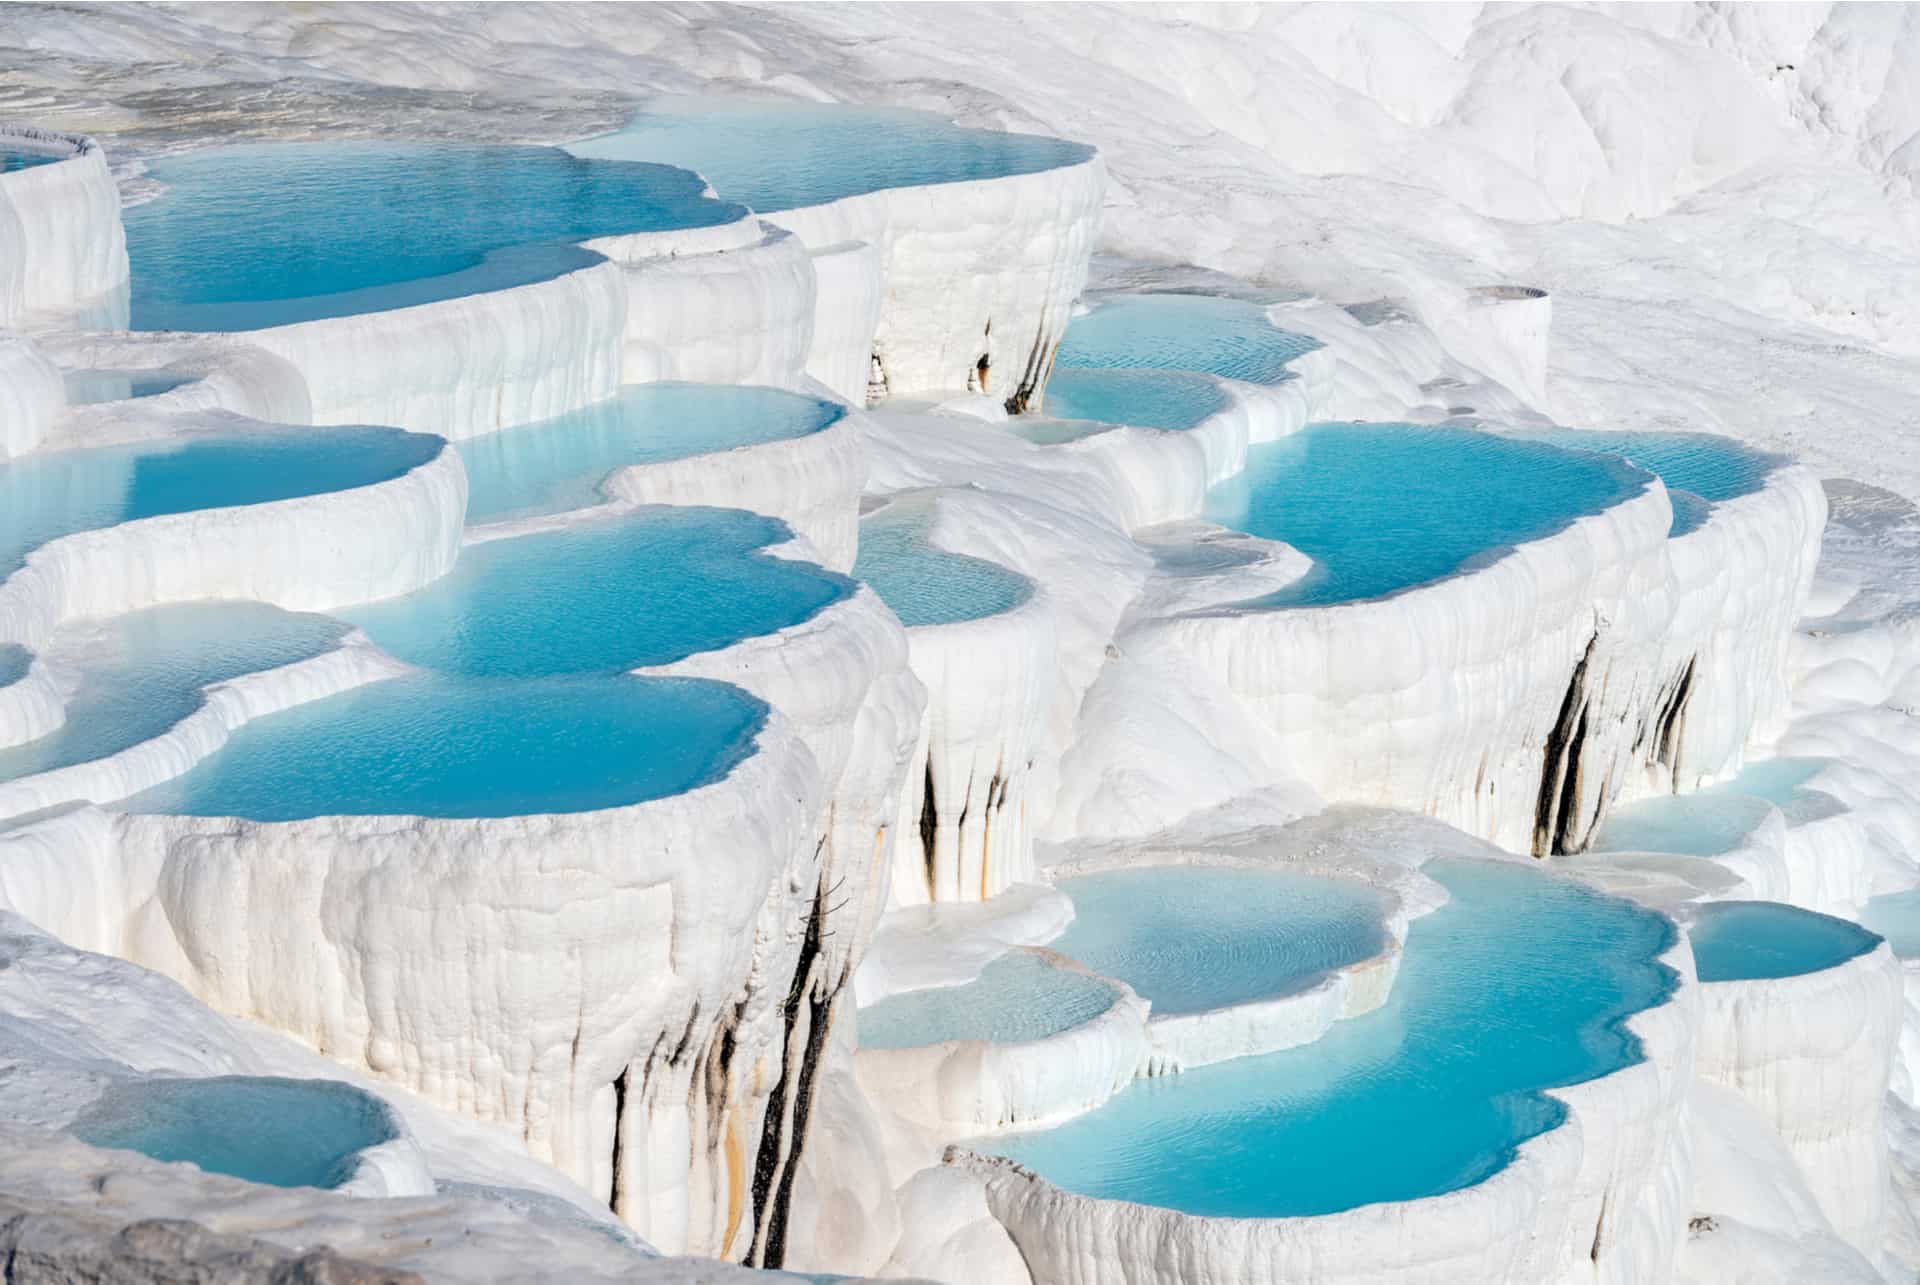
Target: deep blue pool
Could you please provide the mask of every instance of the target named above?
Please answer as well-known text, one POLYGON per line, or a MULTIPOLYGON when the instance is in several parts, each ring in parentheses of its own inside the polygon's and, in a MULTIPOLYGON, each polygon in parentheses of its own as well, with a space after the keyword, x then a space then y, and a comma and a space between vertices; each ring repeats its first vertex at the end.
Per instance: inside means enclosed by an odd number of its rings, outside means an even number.
POLYGON ((931 517, 922 506, 899 501, 861 521, 858 554, 851 573, 854 579, 867 582, 887 606, 909 627, 978 619, 1011 610, 1031 596, 1031 586, 1024 577, 995 563, 941 550, 928 543, 926 536, 931 517))
POLYGON ((1336 1025, 1313 1045, 1136 1082, 1099 1109, 1051 1130, 976 1144, 1011 1157, 1063 1188, 1090 1196, 1164 1206, 1203 1216, 1272 1217, 1331 1213, 1370 1203, 1432 1196, 1472 1185, 1504 1167, 1520 1143, 1560 1123, 1566 1109, 1537 1090, 1589 1080, 1638 1061, 1642 1052, 1624 1019, 1665 999, 1676 979, 1657 959, 1672 942, 1672 928, 1658 915, 1524 866, 1443 860, 1425 867, 1453 894, 1450 904, 1412 924, 1400 978, 1383 1009, 1336 1025))
POLYGON ((614 398, 570 414, 457 443, 469 478, 468 522, 472 524, 583 508, 603 500, 599 487, 613 472, 630 465, 663 461, 813 434, 841 419, 845 409, 835 403, 771 388, 672 383, 656 383, 624 387, 614 398))
POLYGON ((884 189, 1024 174, 1080 163, 1095 155, 1092 147, 1048 137, 961 128, 934 114, 907 110, 831 104, 670 97, 656 100, 619 131, 569 146, 579 156, 658 162, 700 172, 723 199, 740 202, 762 213, 808 206, 884 189))
POLYGON ((63 376, 68 403, 76 405, 94 404, 153 396, 170 391, 192 381, 194 376, 174 373, 164 370, 124 370, 103 368, 70 371, 63 376))
POLYGON ((1761 901, 1723 901, 1702 905, 1689 931, 1700 982, 1775 979, 1802 975, 1829 969, 1876 948, 1881 938, 1856 923, 1781 903, 1761 901))
POLYGON ((1554 533, 1575 520, 1640 493, 1647 477, 1612 456, 1564 450, 1549 445, 1461 429, 1411 424, 1314 424, 1278 442, 1250 449, 1247 469, 1209 493, 1205 516, 1223 526, 1292 545, 1317 563, 1305 579, 1252 606, 1311 606, 1379 598, 1456 574, 1516 545, 1554 533))
POLYGON ((1268 385, 1293 377, 1286 366, 1293 359, 1321 346, 1317 340, 1273 326, 1264 305, 1236 299, 1177 293, 1150 293, 1110 297, 1070 323, 1055 358, 1056 372, 1079 368, 1140 368, 1197 372, 1268 385))
POLYGON ((326 815, 388 815, 469 818, 581 812, 625 806, 680 793, 718 779, 750 754, 767 706, 731 685, 695 680, 581 676, 503 681, 422 673, 385 680, 246 723, 219 751, 185 775, 130 799, 127 810, 280 822, 326 815))
POLYGON ((450 574, 413 593, 343 612, 385 650, 423 668, 476 677, 522 677, 593 673, 611 674, 666 663, 798 623, 852 592, 852 581, 811 564, 768 556, 760 550, 787 537, 787 527, 773 519, 736 510, 652 506, 555 530, 467 545, 450 574))
POLYGON ((1201 866, 1160 866, 1106 871, 1068 879, 1057 885, 1073 902, 1076 918, 1050 947, 1102 975, 1124 981, 1151 1004, 1156 1016, 1192 1013, 1296 993, 1313 987, 1336 969, 1375 956, 1387 942, 1382 897, 1365 885, 1274 870, 1201 866))
POLYGON ((548 279, 600 260, 576 242, 606 235, 718 224, 740 217, 740 207, 706 198, 697 176, 664 166, 583 160, 554 147, 345 140, 325 143, 252 144, 201 150, 154 160, 149 171, 168 188, 160 198, 124 212, 131 275, 132 330, 239 331, 408 306, 548 279))
POLYGON ((229 506, 243 506, 370 485, 399 477, 436 457, 445 446, 442 438, 390 429, 388 428, 283 429, 206 433, 92 449, 36 454, 0 464, 0 577, 18 570, 28 552, 56 538, 138 519, 229 506))
POLYGON ((1111 1009, 1116 993, 1109 983, 1068 969, 1059 968, 1028 952, 1014 952, 988 965, 975 980, 964 985, 917 990, 887 998, 858 1012, 859 1046, 886 1049, 921 1046, 951 1040, 983 1040, 1002 1044, 1038 1040, 1083 1024, 1111 1009))
POLYGON ((142 1080, 112 1087, 70 1126, 70 1132, 93 1146, 135 1151, 164 1162, 192 1162, 204 1171, 280 1187, 335 1187, 351 1178, 357 1153, 397 1137, 390 1109, 367 1093, 337 1081, 225 1076, 207 1078, 142 1080))
MULTIPOLYGON (((1189 429, 1230 406, 1230 398, 1213 380, 1193 373, 1115 369, 1055 370, 1046 387, 1043 410, 1048 420, 1079 421, 1177 431, 1189 429)), ((1068 440, 1100 430, 1084 425, 1051 426, 1015 419, 1008 426, 1042 445, 1068 440)))
POLYGON ((116 617, 98 627, 84 652, 71 659, 79 681, 68 701, 65 724, 42 739, 0 750, 0 782, 103 758, 161 734, 205 704, 201 688, 246 674, 290 664, 332 649, 348 627, 326 616, 289 613, 257 602, 203 602, 159 607, 116 617))
POLYGON ((1713 504, 1758 491, 1772 471, 1787 461, 1785 457, 1758 451, 1734 440, 1709 434, 1610 432, 1561 428, 1529 431, 1516 436, 1564 447, 1614 454, 1661 478, 1673 497, 1674 517, 1670 534, 1678 536, 1697 529, 1706 519, 1713 504))
POLYGON ((1876 897, 1868 900, 1859 919, 1864 927, 1886 939, 1894 953, 1903 959, 1920 957, 1920 888, 1876 897))

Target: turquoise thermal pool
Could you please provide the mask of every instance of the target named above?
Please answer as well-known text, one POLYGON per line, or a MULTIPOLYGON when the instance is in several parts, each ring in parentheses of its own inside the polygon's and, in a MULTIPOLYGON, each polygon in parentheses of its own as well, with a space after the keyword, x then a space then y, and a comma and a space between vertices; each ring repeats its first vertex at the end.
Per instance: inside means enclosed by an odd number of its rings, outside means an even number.
POLYGON ((76 405, 94 404, 149 397, 170 391, 193 381, 195 376, 170 372, 166 370, 122 370, 101 368, 71 371, 63 376, 68 403, 76 405))
POLYGON ((776 520, 736 510, 651 507, 555 529, 467 545, 451 573, 413 593, 342 612, 385 650, 407 662, 444 673, 496 678, 620 672, 667 663, 799 623, 853 592, 852 581, 809 563, 772 557, 760 551, 787 538, 787 528, 776 520))
POLYGON ((1154 1015, 1186 1014, 1289 995, 1311 988, 1336 969, 1376 956, 1387 944, 1384 901, 1375 890, 1360 884, 1269 869, 1191 865, 1117 869, 1066 879, 1057 886, 1072 899, 1076 916, 1066 932, 1049 946, 1102 975, 1122 980, 1151 1003, 1154 1015))
POLYGON ((1237 299, 1178 293, 1148 293, 1110 297, 1070 322, 1056 356, 1054 369, 1135 368, 1197 372, 1261 384, 1274 384, 1293 377, 1288 362, 1321 346, 1317 340, 1273 326, 1264 305, 1237 299))
POLYGON ((460 442, 456 447, 467 468, 469 482, 468 523, 473 524, 584 508, 603 501, 602 484, 618 469, 809 435, 829 427, 844 415, 844 408, 831 402, 773 388, 671 383, 624 386, 614 398, 566 415, 460 442))
POLYGON ((1769 474, 1786 462, 1785 457, 1762 452, 1728 438, 1696 433, 1646 433, 1555 429, 1529 431, 1515 436, 1568 448, 1618 455, 1639 468, 1659 476, 1671 494, 1674 512, 1671 534, 1677 537, 1697 529, 1706 519, 1713 504, 1761 490, 1769 474))
POLYGON ((1781 903, 1761 901, 1722 901, 1701 905, 1689 930, 1699 980, 1704 983, 1786 978, 1822 971, 1874 950, 1881 938, 1855 923, 1781 903))
POLYGON ((1205 516, 1223 526, 1291 545, 1316 561, 1314 569, 1298 583, 1247 606, 1320 606, 1382 597, 1451 576, 1640 493, 1648 477, 1616 458, 1467 430, 1399 424, 1314 424, 1280 441, 1250 449, 1247 469, 1210 492, 1205 516))
POLYGON ((296 662, 335 648, 348 626, 327 616, 289 613, 263 604, 246 602, 198 603, 166 606, 123 615, 89 628, 92 636, 65 661, 77 671, 78 685, 67 701, 65 724, 38 740, 0 750, 0 782, 99 759, 157 737, 204 705, 203 687, 296 662))
POLYGON ((760 103, 701 97, 669 97, 656 100, 620 130, 569 146, 578 156, 656 162, 695 170, 706 178, 724 200, 740 202, 761 213, 795 209, 886 189, 1011 176, 1080 164, 1095 155, 1092 147, 1048 137, 963 128, 933 114, 909 110, 784 101, 760 103))
POLYGON ((242 331, 421 304, 545 280, 602 260, 577 242, 618 234, 717 225, 741 217, 740 207, 706 197, 696 175, 664 166, 584 160, 552 147, 373 141, 224 146, 155 159, 149 170, 167 188, 158 199, 128 208, 124 216, 131 272, 132 330, 242 331))
POLYGON ((1539 1091, 1599 1077, 1640 1060, 1640 1044, 1624 1024, 1630 1015, 1664 1001, 1676 978, 1657 958, 1672 944, 1672 927, 1660 916, 1525 866, 1441 859, 1424 867, 1451 892, 1450 903, 1413 923, 1398 983, 1384 1008, 1336 1025, 1318 1041, 1295 1049, 1137 1081, 1100 1108, 1053 1129, 975 1144, 1013 1159, 1060 1187, 1080 1194, 1230 1218, 1328 1214, 1370 1203, 1428 1197, 1470 1186, 1504 1167, 1521 1143, 1561 1123, 1566 1108, 1539 1091))
POLYGON ((501 681, 422 673, 381 681, 260 718, 237 729, 224 747, 184 775, 128 800, 128 811, 285 822, 330 815, 492 818, 611 809, 678 794, 720 778, 749 755, 767 707, 731 685, 697 680, 579 676, 501 681))
POLYGON ((1894 953, 1902 959, 1920 958, 1920 888, 1903 892, 1873 897, 1867 902, 1860 916, 1860 921, 1864 927, 1886 939, 1894 953))
POLYGON ((862 1048, 892 1049, 922 1046, 952 1040, 983 1041, 1007 1044, 1043 1039, 1088 1022, 1109 1010, 1117 994, 1109 982, 1049 963, 1038 955, 1018 950, 989 964, 975 980, 960 986, 923 989, 892 996, 859 1011, 859 1043, 862 1048))
POLYGON ((193 1163, 204 1171, 280 1187, 337 1187, 352 1177, 357 1153, 399 1137, 391 1110, 371 1095, 338 1081, 226 1076, 221 1077, 141 1080, 114 1086, 70 1125, 72 1134, 97 1147, 136 1151, 159 1161, 193 1163))
POLYGON ((441 438, 392 429, 347 427, 199 433, 124 445, 29 455, 0 465, 0 577, 13 573, 32 550, 59 537, 145 518, 223 507, 249 505, 367 486, 397 478, 437 457, 446 444, 441 438))
POLYGON ((1032 594, 1031 585, 1023 576, 992 562, 940 550, 926 541, 931 515, 924 507, 897 502, 861 520, 858 555, 851 573, 855 580, 865 581, 906 626, 912 627, 978 619, 1002 613, 1022 604, 1032 594))
POLYGON ((1597 852, 1655 852, 1702 856, 1717 856, 1737 850, 1763 824, 1771 808, 1766 800, 1745 796, 1700 794, 1651 797, 1616 807, 1609 812, 1591 846, 1597 852))
POLYGON ((1187 430, 1231 406, 1230 398, 1214 380, 1198 374, 1139 370, 1055 370, 1046 387, 1043 409, 1049 420, 1088 422, 1056 425, 1015 420, 1008 427, 1040 444, 1053 444, 1102 431, 1099 425, 1119 425, 1175 431, 1187 430))

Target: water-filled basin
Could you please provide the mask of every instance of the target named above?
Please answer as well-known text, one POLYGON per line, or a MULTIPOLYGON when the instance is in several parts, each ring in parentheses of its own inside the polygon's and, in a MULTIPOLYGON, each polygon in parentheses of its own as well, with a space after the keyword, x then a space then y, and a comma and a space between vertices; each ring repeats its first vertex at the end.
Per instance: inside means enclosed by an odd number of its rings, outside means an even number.
POLYGON ((1022 576, 993 562, 939 550, 926 540, 932 514, 924 505, 897 502, 861 520, 858 555, 851 573, 855 580, 865 581, 906 626, 912 627, 977 619, 1005 612, 1025 601, 1031 594, 1031 584, 1022 576))
POLYGON ((1784 978, 1822 971, 1875 949, 1881 938, 1856 923, 1781 903, 1761 901, 1723 901, 1701 905, 1689 929, 1699 980, 1704 983, 1784 978))
POLYGON ((1138 368, 1199 372, 1260 384, 1274 384, 1292 377, 1288 362, 1321 346, 1317 340, 1282 329, 1270 322, 1266 306, 1238 299, 1182 293, 1146 293, 1109 297, 1070 322, 1055 358, 1055 372, 1084 368, 1138 368))
POLYGON ((892 996, 859 1011, 859 1040, 861 1047, 887 1049, 922 1046, 950 1040, 975 1040, 1006 1044, 1037 1040, 1071 1029, 1105 1013, 1112 1006, 1117 991, 1109 982, 1053 964, 1033 953, 1018 950, 986 966, 978 977, 964 985, 916 990, 892 996))

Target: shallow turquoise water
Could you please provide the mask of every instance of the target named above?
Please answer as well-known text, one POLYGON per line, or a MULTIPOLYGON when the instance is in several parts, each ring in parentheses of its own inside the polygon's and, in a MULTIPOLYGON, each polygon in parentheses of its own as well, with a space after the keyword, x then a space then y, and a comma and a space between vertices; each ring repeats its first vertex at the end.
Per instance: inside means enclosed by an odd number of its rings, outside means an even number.
POLYGON ((168 189, 160 198, 124 212, 131 272, 132 330, 239 331, 420 304, 547 279, 601 260, 575 242, 614 234, 719 224, 740 217, 740 207, 706 198, 694 174, 662 166, 582 160, 556 148, 346 140, 326 143, 253 144, 201 150, 154 160, 149 170, 168 189))
POLYGON ((28 552, 56 538, 143 518, 229 506, 241 506, 366 486, 396 478, 435 458, 446 445, 442 438, 390 429, 349 427, 201 433, 158 441, 33 455, 0 465, 0 577, 18 570, 28 552))
POLYGON ((893 996, 858 1012, 859 1043, 862 1048, 890 1049, 921 1046, 948 1040, 978 1040, 1011 1043, 1042 1039, 1086 1023, 1111 1008, 1117 992, 1105 981, 1051 965, 1030 953, 1016 951, 988 965, 974 981, 961 986, 924 989, 893 996))
POLYGON ((672 383, 624 386, 615 397, 577 412, 457 443, 469 477, 469 524, 589 507, 605 498, 598 489, 610 474, 626 466, 674 459, 811 434, 839 421, 845 410, 835 403, 771 388, 672 383))
POLYGON ((660 162, 700 172, 724 199, 741 202, 762 213, 808 206, 883 189, 1031 173, 1083 162, 1095 153, 1091 147, 1048 137, 961 128, 936 115, 908 110, 797 102, 755 103, 723 98, 666 98, 656 100, 619 131, 569 146, 576 155, 660 162))
POLYGON ((1768 814, 1769 804, 1761 798, 1699 793, 1690 795, 1652 797, 1616 807, 1609 812, 1592 844, 1594 851, 1631 851, 1673 853, 1700 856, 1717 856, 1740 848, 1768 814))
POLYGON ((1640 1046, 1623 1021, 1669 995, 1675 975, 1656 960, 1673 939, 1668 922, 1650 912, 1523 866, 1444 860, 1425 867, 1453 894, 1451 904, 1413 923, 1399 980, 1383 1009, 1336 1025, 1319 1041, 1299 1048, 1136 1082, 1101 1108, 1051 1130, 974 1144, 1010 1156, 1059 1186, 1085 1195, 1162 1206, 1204 1215, 1263 1217, 1324 1214, 1375 1202, 1432 1196, 1471 1185, 1503 1167, 1520 1143, 1561 1122, 1565 1108, 1536 1091, 1595 1078, 1639 1060, 1640 1046))
POLYGON ((21 680, 31 667, 32 654, 26 647, 13 643, 0 643, 0 689, 21 680))
POLYGON ((291 613, 253 602, 203 602, 159 607, 117 617, 99 627, 99 640, 88 648, 79 665, 79 685, 69 699, 66 722, 49 735, 22 745, 0 749, 0 782, 101 758, 156 737, 203 705, 202 687, 318 655, 334 647, 348 626, 326 616, 291 613))
POLYGON ((223 748, 183 776, 130 799, 128 811, 287 821, 326 815, 388 815, 469 818, 581 812, 624 806, 679 793, 719 778, 750 754, 767 706, 730 685, 705 681, 584 676, 506 681, 418 674, 389 679, 267 716, 242 726, 223 748))
MULTIPOLYGON (((1200 375, 1173 371, 1088 369, 1084 370, 1056 370, 1047 383, 1042 411, 1050 419, 1092 421, 1107 424, 1180 431, 1191 428, 1231 405, 1229 398, 1215 382, 1200 375)), ((1016 418, 1009 426, 1019 432, 1024 424, 1016 418)), ((1094 430, 1082 429, 1073 434, 1081 437, 1094 430)))
POLYGON ((1647 478, 1613 457, 1466 430, 1410 424, 1314 424, 1280 441, 1250 449, 1247 469, 1209 493, 1205 515, 1223 526, 1291 544, 1318 564, 1304 580, 1251 606, 1321 605, 1378 598, 1455 574, 1513 545, 1557 532, 1579 516, 1597 512, 1640 492, 1647 478))
POLYGON ((12 150, 0 147, 0 173, 6 173, 29 169, 64 159, 69 159, 68 155, 43 152, 12 150))
POLYGON ((1864 927, 1886 939, 1896 955, 1904 959, 1920 957, 1920 888, 1903 892, 1875 897, 1868 900, 1859 919, 1864 927))
POLYGON ((68 403, 76 405, 93 404, 147 397, 167 392, 191 382, 196 377, 159 370, 121 370, 104 368, 70 371, 63 376, 68 403))
POLYGON ((998 564, 937 549, 926 541, 930 515, 915 507, 895 504, 861 521, 858 554, 851 575, 869 584, 885 604, 909 627, 983 618, 1010 610, 1028 599, 1032 588, 1024 577, 998 564))
POLYGON ((1755 761, 1730 780, 1707 788, 1700 793, 1707 796, 1739 795, 1762 799, 1780 809, 1790 825, 1823 818, 1844 810, 1844 805, 1832 795, 1806 785, 1831 763, 1830 759, 1805 757, 1788 757, 1755 761))
POLYGON ((1050 947, 1103 975, 1123 981, 1150 1002, 1156 1015, 1184 1014, 1292 994, 1311 988, 1336 969, 1373 956, 1386 944, 1381 896, 1364 885, 1273 870, 1198 866, 1164 866, 1106 871, 1065 880, 1057 886, 1074 902, 1075 921, 1050 947))
POLYGON ((69 1127, 72 1133, 93 1146, 135 1151, 165 1162, 191 1162, 205 1171, 280 1187, 336 1187, 352 1176, 354 1154, 397 1137, 388 1108, 370 1095, 339 1081, 225 1076, 208 1078, 151 1080, 127 1083, 110 1089, 69 1127))
POLYGON ((1079 368, 1140 368, 1200 372, 1254 383, 1273 384, 1293 377, 1286 365, 1293 359, 1321 346, 1317 340, 1278 328, 1268 320, 1266 306, 1241 300, 1190 294, 1152 293, 1112 297, 1070 322, 1056 356, 1055 371, 1079 368))
POLYGON ((1559 446, 1618 455, 1643 470, 1658 475, 1673 495, 1674 517, 1670 534, 1678 536, 1696 529, 1705 521, 1713 504, 1758 491, 1773 470, 1786 462, 1785 457, 1758 451, 1731 439, 1706 434, 1609 432, 1571 429, 1531 430, 1518 436, 1559 446))
POLYGON ((1781 903, 1761 901, 1722 901, 1702 905, 1690 930, 1699 981, 1712 982, 1783 978, 1821 971, 1873 950, 1881 938, 1854 923, 1781 903))
POLYGON ((342 612, 390 654, 427 669, 476 677, 517 677, 620 672, 669 662, 798 623, 852 592, 852 581, 808 563, 770 557, 760 550, 787 537, 787 528, 773 519, 735 510, 654 507, 554 530, 467 545, 451 573, 414 593, 342 612))

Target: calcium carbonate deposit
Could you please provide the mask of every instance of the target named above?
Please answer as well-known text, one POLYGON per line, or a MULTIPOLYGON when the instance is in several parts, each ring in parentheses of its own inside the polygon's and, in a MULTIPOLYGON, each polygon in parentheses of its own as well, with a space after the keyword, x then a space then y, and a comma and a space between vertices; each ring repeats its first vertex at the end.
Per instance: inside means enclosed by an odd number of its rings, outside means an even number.
POLYGON ((0 5, 0 1276, 7 1281, 941 1281, 962 1285, 1867 1285, 1920 1279, 1920 6, 1883 5, 296 4, 0 5))

